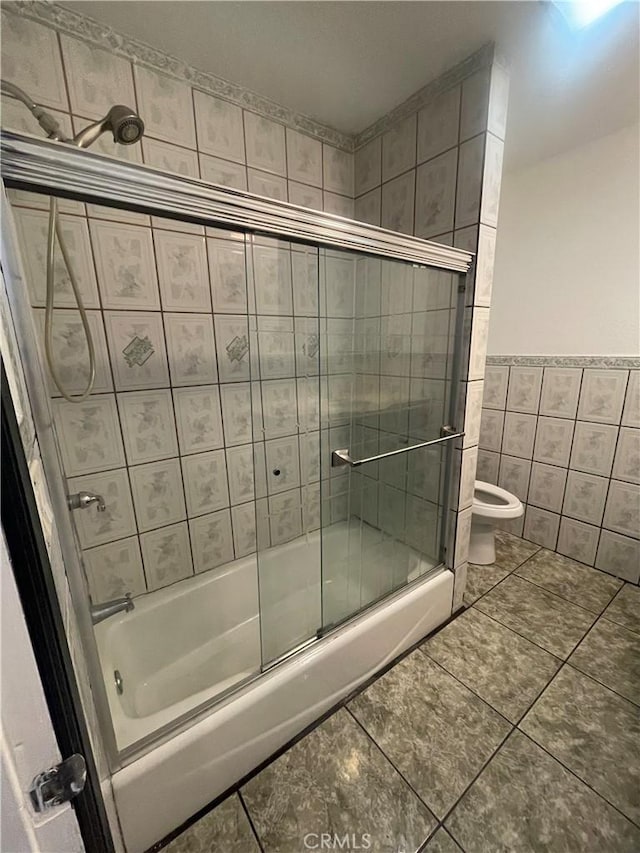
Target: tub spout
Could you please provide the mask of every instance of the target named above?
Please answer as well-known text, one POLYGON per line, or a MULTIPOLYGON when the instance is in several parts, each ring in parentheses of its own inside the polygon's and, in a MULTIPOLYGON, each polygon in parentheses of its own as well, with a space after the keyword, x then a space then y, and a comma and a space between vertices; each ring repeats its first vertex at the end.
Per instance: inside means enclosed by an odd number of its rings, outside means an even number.
POLYGON ((129 593, 122 598, 112 600, 96 605, 91 605, 90 609, 91 613, 92 621, 94 625, 120 612, 129 612, 133 610, 135 606, 129 593))

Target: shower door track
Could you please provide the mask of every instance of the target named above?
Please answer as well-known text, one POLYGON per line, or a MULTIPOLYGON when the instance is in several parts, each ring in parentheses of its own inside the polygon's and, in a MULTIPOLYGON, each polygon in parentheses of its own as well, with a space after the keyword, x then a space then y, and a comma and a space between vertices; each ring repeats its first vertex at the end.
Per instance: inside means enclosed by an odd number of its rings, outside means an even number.
POLYGON ((201 224, 222 225, 246 231, 257 231, 295 240, 388 257, 461 273, 468 273, 473 259, 473 253, 325 213, 231 188, 224 188, 196 179, 167 173, 143 165, 128 163, 59 142, 1 130, 1 169, 4 182, 9 187, 47 193, 75 199, 159 214, 201 224))

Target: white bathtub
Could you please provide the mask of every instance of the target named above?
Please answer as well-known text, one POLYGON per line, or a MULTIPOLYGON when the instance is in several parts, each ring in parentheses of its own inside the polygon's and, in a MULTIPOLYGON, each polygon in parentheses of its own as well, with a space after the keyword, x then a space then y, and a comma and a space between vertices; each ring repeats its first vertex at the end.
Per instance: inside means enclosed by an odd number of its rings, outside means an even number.
POLYGON ((410 549, 383 536, 380 531, 357 521, 336 523, 321 534, 317 531, 261 553, 259 560, 253 555, 136 599, 134 611, 105 620, 94 628, 118 748, 123 751, 261 671, 262 664, 268 664, 313 637, 322 623, 336 623, 353 613, 434 566, 410 549), (350 542, 358 556, 364 551, 367 560, 348 560, 350 542), (324 569, 321 573, 321 550, 324 558, 324 569), (325 599, 321 603, 321 581, 325 599), (389 565, 396 569, 395 579, 389 565))
MULTIPOLYGON (((223 698, 219 703, 113 775, 112 784, 127 853, 141 853, 235 783, 370 676, 449 617, 452 608, 453 574, 444 568, 396 594, 223 698)), ((133 612, 95 626, 119 746, 136 741, 260 669, 259 624, 255 588, 256 558, 249 558, 141 599, 133 612), (113 670, 118 669, 124 683, 122 696, 116 692, 113 670)), ((260 566, 261 581, 272 573, 274 600, 279 606, 271 614, 263 599, 263 622, 282 629, 275 646, 315 633, 320 585, 306 582, 319 574, 312 560, 299 562, 314 540, 302 539, 273 552, 260 566), (298 572, 297 583, 292 584, 294 565, 298 572), (280 596, 283 589, 289 590, 290 598, 280 596)))

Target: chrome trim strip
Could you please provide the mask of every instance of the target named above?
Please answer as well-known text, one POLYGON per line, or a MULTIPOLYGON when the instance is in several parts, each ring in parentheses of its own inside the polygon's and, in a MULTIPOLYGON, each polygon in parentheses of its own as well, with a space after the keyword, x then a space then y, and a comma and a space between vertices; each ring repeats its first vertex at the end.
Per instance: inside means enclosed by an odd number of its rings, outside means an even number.
POLYGON ((383 256, 458 272, 467 272, 474 258, 471 253, 329 214, 265 198, 240 190, 219 187, 199 180, 166 173, 149 167, 125 162, 57 142, 2 130, 1 136, 2 176, 8 185, 136 209, 177 217, 185 220, 266 233, 327 246, 383 256))
POLYGON ((464 436, 464 432, 451 433, 438 438, 393 450, 362 459, 354 460, 349 454, 348 449, 336 450, 332 452, 331 459, 331 466, 336 467, 347 466, 354 467, 358 467, 365 464, 430 446, 450 441, 464 436))

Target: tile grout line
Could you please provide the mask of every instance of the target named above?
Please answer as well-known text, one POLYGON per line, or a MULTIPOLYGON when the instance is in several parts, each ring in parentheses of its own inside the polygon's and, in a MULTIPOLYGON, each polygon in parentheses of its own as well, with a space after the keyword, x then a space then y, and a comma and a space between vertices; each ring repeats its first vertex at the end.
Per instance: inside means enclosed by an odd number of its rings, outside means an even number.
POLYGON ((594 788, 574 771, 563 763, 562 760, 555 756, 544 746, 537 741, 529 734, 518 727, 513 729, 525 737, 563 768, 580 783, 586 787, 595 795, 606 803, 625 819, 635 827, 640 828, 640 824, 630 818, 619 808, 594 788))
POLYGON ((437 825, 440 822, 439 819, 432 809, 409 781, 404 774, 391 759, 383 749, 347 705, 343 706, 367 738, 385 759, 394 771, 402 780, 417 798, 422 803, 429 813, 435 820, 437 825))
POLYGON ((237 789, 237 795, 243 809, 260 851, 264 853, 264 848, 248 807, 243 796, 240 788, 237 789))

